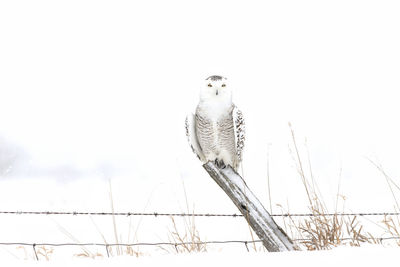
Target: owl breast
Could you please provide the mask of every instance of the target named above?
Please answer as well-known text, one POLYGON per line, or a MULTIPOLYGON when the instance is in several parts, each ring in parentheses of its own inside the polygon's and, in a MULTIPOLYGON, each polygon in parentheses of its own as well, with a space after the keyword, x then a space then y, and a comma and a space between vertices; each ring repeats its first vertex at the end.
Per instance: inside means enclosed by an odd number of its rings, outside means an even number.
POLYGON ((196 111, 196 121, 195 119, 196 134, 201 148, 207 161, 213 161, 216 159, 223 160, 225 164, 235 167, 236 163, 235 157, 236 153, 233 117, 232 116, 233 107, 231 107, 224 112, 222 112, 217 116, 213 116, 203 110, 201 106, 199 106, 196 111))

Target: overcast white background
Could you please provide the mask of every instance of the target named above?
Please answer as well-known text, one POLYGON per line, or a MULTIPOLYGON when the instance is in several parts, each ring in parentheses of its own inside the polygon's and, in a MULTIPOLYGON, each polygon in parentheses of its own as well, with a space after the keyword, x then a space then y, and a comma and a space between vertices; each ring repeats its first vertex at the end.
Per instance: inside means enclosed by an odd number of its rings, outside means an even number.
POLYGON ((328 196, 334 200, 341 171, 342 189, 352 209, 392 211, 393 201, 383 178, 366 158, 371 158, 381 163, 392 178, 399 181, 399 140, 400 6, 398 1, 0 1, 0 136, 8 143, 20 147, 26 154, 26 161, 1 177, 3 209, 47 208, 58 209, 104 208, 101 197, 108 198, 104 177, 114 179, 116 202, 127 210, 143 209, 152 193, 152 210, 177 211, 176 202, 183 203, 182 180, 187 188, 190 200, 202 211, 236 211, 229 202, 207 175, 187 145, 184 133, 184 119, 187 113, 194 110, 203 80, 212 74, 225 75, 234 91, 234 101, 243 111, 247 125, 247 139, 244 163, 245 179, 262 201, 266 202, 267 154, 269 150, 273 202, 283 204, 287 201, 298 210, 306 210, 305 197, 287 146, 291 143, 288 121, 292 123, 302 150, 306 137, 315 175, 328 196), (81 175, 53 171, 64 166, 77 170, 81 175), (40 194, 41 201, 31 197, 40 194), (18 174, 17 167, 25 170, 18 174))

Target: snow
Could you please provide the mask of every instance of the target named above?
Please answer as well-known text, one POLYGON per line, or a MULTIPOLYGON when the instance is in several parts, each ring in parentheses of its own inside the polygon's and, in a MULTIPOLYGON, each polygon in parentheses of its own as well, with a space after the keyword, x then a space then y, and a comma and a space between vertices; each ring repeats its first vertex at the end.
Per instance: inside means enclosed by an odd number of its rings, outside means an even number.
MULTIPOLYGON (((307 198, 288 147, 293 151, 288 121, 292 123, 307 173, 309 153, 313 172, 329 210, 334 210, 339 180, 341 194, 346 197, 345 211, 366 212, 393 212, 394 202, 384 177, 367 159, 381 163, 389 176, 399 183, 400 171, 398 160, 400 128, 398 122, 398 93, 400 86, 400 34, 400 4, 396 1, 339 0, 332 2, 312 0, 302 1, 248 1, 244 4, 239 2, 206 0, 195 3, 181 0, 159 1, 117 1, 73 0, 62 2, 48 0, 30 1, 0 1, 0 139, 18 160, 14 166, 0 166, 0 210, 110 211, 109 184, 111 180, 115 211, 122 211, 225 213, 237 213, 237 209, 206 173, 188 146, 184 130, 185 115, 196 107, 200 89, 206 77, 215 74, 226 76, 233 91, 233 101, 243 112, 247 130, 244 157, 244 180, 263 205, 269 207, 266 158, 269 153, 272 213, 281 213, 279 205, 293 213, 307 212, 307 198)), ((252 263, 274 261, 282 263, 331 265, 393 262, 398 249, 377 247, 336 249, 332 251, 273 254, 246 254, 242 246, 213 246, 208 254, 180 255, 165 255, 159 250, 142 248, 145 255, 137 259, 124 257, 93 261, 73 258, 73 254, 81 252, 80 248, 56 248, 52 259, 59 264, 126 264, 130 262, 148 265, 170 261, 179 264, 207 264, 229 260, 233 263, 252 263)), ((112 219, 108 217, 1 215, 0 242, 71 242, 68 232, 82 242, 103 242, 102 233, 109 243, 115 240, 112 219)), ((172 221, 166 217, 117 217, 116 221, 120 238, 124 242, 151 242, 168 241, 172 221)), ((243 218, 195 218, 202 239, 209 240, 251 239, 243 218)), ((13 262, 13 257, 24 258, 24 249, 0 246, 1 260, 13 262)), ((364 225, 379 237, 384 232, 378 225, 382 217, 368 217, 364 225)), ((177 220, 178 227, 184 228, 184 221, 177 220)), ((32 250, 26 248, 28 256, 32 260, 32 250)), ((26 261, 27 265, 38 265, 33 261, 26 261)))
MULTIPOLYGON (((75 259, 63 261, 43 261, 39 262, 29 261, 24 262, 24 266, 83 266, 87 267, 94 266, 114 266, 114 267, 131 265, 138 266, 149 266, 172 265, 177 267, 182 266, 243 266, 265 264, 273 266, 307 266, 311 267, 328 266, 366 266, 393 265, 398 259, 399 248, 383 248, 379 247, 357 248, 339 248, 329 251, 299 252, 263 253, 200 253, 190 254, 157 256, 147 257, 118 257, 106 259, 98 259, 94 260, 88 259, 75 259)), ((20 264, 20 261, 9 261, 8 264, 20 264)))

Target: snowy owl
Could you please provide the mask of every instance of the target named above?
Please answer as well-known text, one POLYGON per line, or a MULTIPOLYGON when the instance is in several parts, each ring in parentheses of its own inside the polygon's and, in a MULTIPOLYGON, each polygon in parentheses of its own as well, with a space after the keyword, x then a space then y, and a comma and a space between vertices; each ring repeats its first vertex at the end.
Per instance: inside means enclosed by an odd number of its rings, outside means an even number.
POLYGON ((241 163, 245 137, 244 119, 241 112, 232 102, 232 92, 228 85, 225 77, 213 75, 207 78, 204 86, 200 92, 200 100, 197 106, 195 114, 190 114, 185 120, 186 135, 193 151, 203 163, 213 161, 218 167, 223 168, 229 164, 236 172, 241 163))

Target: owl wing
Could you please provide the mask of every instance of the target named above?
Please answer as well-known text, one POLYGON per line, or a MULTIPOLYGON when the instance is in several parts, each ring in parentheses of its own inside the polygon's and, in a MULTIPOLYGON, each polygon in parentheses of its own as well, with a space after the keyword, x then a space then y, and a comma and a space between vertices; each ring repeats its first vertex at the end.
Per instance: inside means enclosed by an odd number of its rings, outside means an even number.
POLYGON ((232 113, 233 117, 234 127, 235 139, 237 159, 237 160, 239 164, 242 160, 244 146, 245 136, 245 123, 242 112, 235 106, 232 113))
POLYGON ((189 114, 186 118, 185 122, 185 126, 186 134, 189 144, 190 145, 192 150, 202 162, 205 162, 205 157, 201 148, 198 141, 195 126, 195 115, 191 114, 189 114))

